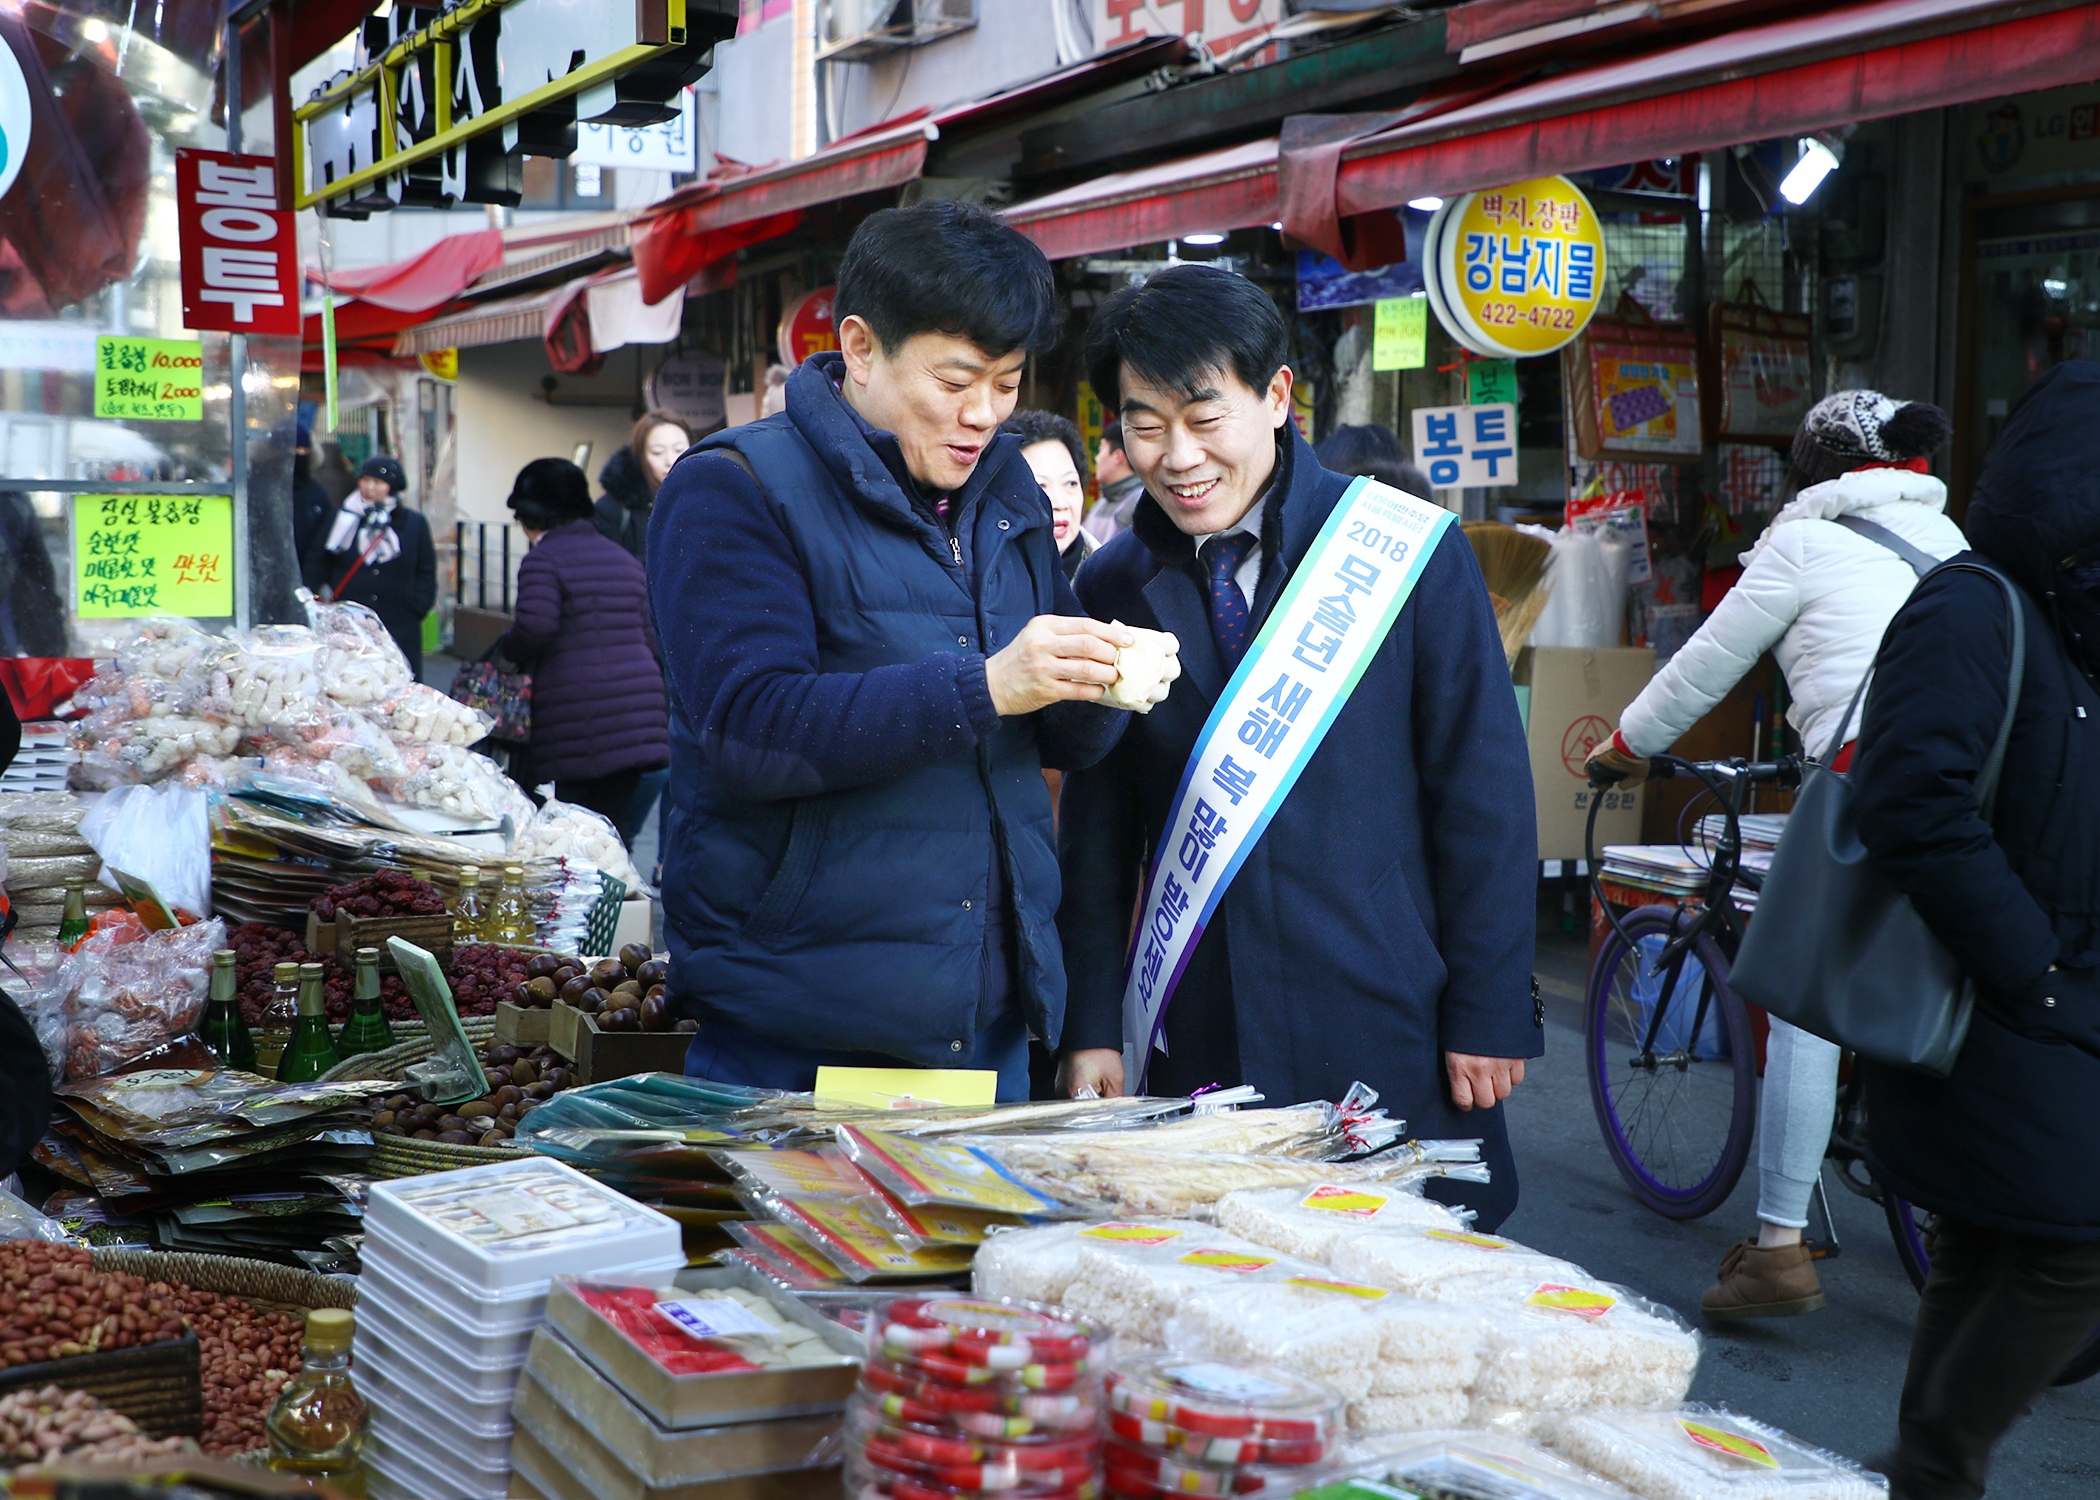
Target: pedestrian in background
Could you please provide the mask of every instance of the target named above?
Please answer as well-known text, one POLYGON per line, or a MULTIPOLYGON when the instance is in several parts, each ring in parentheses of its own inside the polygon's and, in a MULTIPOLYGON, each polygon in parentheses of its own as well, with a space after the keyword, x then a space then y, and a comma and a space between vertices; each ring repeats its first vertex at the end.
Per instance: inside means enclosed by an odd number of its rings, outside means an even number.
POLYGON ((284 425, 292 441, 293 465, 291 501, 294 547, 294 554, 304 574, 304 562, 339 501, 332 499, 313 474, 311 427, 309 419, 301 412, 284 425))
POLYGON ((1095 543, 1104 544, 1120 531, 1129 527, 1132 512, 1143 493, 1142 482, 1131 468, 1125 450, 1121 421, 1111 418, 1104 427, 1095 457, 1095 476, 1099 495, 1086 522, 1095 543))
MULTIPOLYGON (((1965 549, 1961 532, 1944 514, 1947 490, 1926 468, 1951 429, 1946 413, 1924 402, 1903 403, 1871 390, 1851 390, 1825 397, 1804 418, 1791 445, 1790 482, 1797 490, 1745 556, 1743 575, 1708 619, 1623 711, 1617 731, 1590 754, 1589 768, 1619 774, 1629 786, 1646 778, 1649 756, 1663 752, 1727 695, 1768 649, 1774 653, 1789 687, 1788 717, 1810 754, 1825 755, 1890 623, 1918 582, 1918 571, 1886 538, 1938 561, 1965 549), (1861 524, 1880 529, 1884 540, 1849 528, 1861 524)), ((1827 1305, 1803 1232, 1835 1115, 1840 1048, 1773 1017, 1759 1102, 1759 1232, 1729 1249, 1716 1282, 1701 1298, 1702 1312, 1717 1319, 1806 1314, 1827 1305)), ((1833 758, 1836 770, 1850 766, 1848 745, 1833 758)))
POLYGON ((643 773, 668 761, 666 699, 657 638, 650 614, 646 578, 641 563, 599 530, 585 474, 569 460, 543 457, 522 467, 506 502, 532 545, 520 566, 513 624, 496 648, 532 675, 532 731, 522 783, 532 787, 552 781, 557 798, 601 813, 630 841, 629 814, 643 773))
POLYGON ((413 673, 419 678, 422 661, 422 621, 435 605, 437 589, 435 548, 426 518, 402 502, 408 484, 401 464, 392 456, 376 455, 361 465, 357 491, 344 499, 323 528, 318 528, 301 566, 311 588, 330 599, 359 603, 373 609, 404 654, 413 673))
POLYGON ((61 602, 56 574, 32 500, 25 492, 0 492, 0 654, 38 658, 65 657, 68 653, 66 610, 61 602))
POLYGON ((1339 426, 1315 448, 1321 466, 1331 472, 1355 476, 1365 476, 1422 498, 1434 498, 1428 479, 1408 460, 1407 451, 1396 433, 1382 424, 1372 423, 1339 426))
POLYGON ((1049 502, 1054 536, 1067 580, 1075 576, 1079 566, 1097 545, 1079 523, 1085 500, 1085 449, 1076 425, 1061 415, 1032 408, 1016 411, 999 429, 1022 439, 1022 454, 1049 502))
POLYGON ((647 567, 647 534, 653 505, 663 480, 692 443, 691 431, 681 419, 662 410, 651 411, 634 424, 628 443, 610 455, 600 471, 599 482, 604 493, 596 503, 595 514, 600 533, 619 544, 647 567))
POLYGON ((2100 948, 2100 474, 2100 364, 2071 360, 2043 373, 2013 412, 1987 456, 1965 519, 1970 547, 2021 585, 2025 663, 1992 819, 1985 821, 1974 790, 2005 717, 2012 638, 2006 596, 1996 581, 1962 569, 1924 579, 1892 623, 1876 659, 1854 779, 1859 832, 1869 855, 1973 978, 1981 997, 1953 1072, 1945 1078, 1864 1063, 1869 1160, 1884 1185, 1938 1217, 1899 1412, 1899 1447, 1886 1470, 1893 1500, 1973 1500, 1984 1493, 1990 1449, 2100 1324, 2100 948))

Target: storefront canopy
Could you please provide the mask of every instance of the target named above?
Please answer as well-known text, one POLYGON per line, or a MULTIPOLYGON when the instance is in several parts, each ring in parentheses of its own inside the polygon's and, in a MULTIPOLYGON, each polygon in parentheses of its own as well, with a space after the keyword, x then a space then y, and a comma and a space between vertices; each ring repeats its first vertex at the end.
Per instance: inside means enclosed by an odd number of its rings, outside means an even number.
POLYGON ((1360 139, 1345 149, 1335 179, 1335 211, 1342 217, 1524 179, 1693 152, 2092 79, 2100 74, 2100 4, 2020 0, 1872 0, 1593 65, 1516 86, 1465 107, 1360 139))
POLYGON ((1271 223, 1277 219, 1278 140, 1272 137, 1126 172, 1114 173, 1007 209, 1002 216, 1054 258, 1096 254, 1203 232, 1219 232, 1271 223))

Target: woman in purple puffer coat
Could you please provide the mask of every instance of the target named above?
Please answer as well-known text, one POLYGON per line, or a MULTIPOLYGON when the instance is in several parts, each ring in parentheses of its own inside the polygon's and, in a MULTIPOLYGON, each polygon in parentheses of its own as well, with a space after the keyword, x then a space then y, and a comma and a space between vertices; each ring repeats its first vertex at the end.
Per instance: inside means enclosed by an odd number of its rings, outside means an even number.
POLYGON ((523 782, 531 787, 553 781, 557 798, 603 814, 631 841, 626 817, 642 774, 668 763, 667 712, 658 640, 650 612, 644 568, 630 553, 598 531, 587 478, 568 460, 545 458, 524 465, 507 502, 533 546, 520 567, 514 623, 497 648, 532 675, 532 733, 523 782))

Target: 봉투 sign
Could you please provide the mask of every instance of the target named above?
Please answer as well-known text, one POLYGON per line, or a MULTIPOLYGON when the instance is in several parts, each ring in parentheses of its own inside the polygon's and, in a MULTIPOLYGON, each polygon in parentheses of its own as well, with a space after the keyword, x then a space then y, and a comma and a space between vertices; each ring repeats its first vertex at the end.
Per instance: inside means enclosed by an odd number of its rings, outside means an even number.
POLYGON ((155 613, 210 618, 233 614, 233 523, 230 496, 140 496, 84 495, 75 497, 74 558, 77 613, 84 618, 124 618, 155 613))
POLYGON ((196 341, 106 336, 97 339, 95 378, 95 415, 100 418, 144 420, 202 421, 202 344, 196 341))
POLYGON ((1416 408, 1412 414, 1415 462, 1436 488, 1505 486, 1518 483, 1516 405, 1505 402, 1486 405, 1416 408))
POLYGON ((1595 313, 1604 289, 1606 259, 1601 225, 1582 191, 1564 177, 1549 177, 1451 198, 1436 214, 1425 239, 1425 285, 1435 312, 1451 336, 1476 353, 1503 360, 1547 354, 1574 340, 1595 313))
POLYGON ((292 213, 278 211, 278 185, 274 159, 184 148, 176 152, 176 187, 184 326, 196 330, 297 336, 302 330, 297 243, 292 213))

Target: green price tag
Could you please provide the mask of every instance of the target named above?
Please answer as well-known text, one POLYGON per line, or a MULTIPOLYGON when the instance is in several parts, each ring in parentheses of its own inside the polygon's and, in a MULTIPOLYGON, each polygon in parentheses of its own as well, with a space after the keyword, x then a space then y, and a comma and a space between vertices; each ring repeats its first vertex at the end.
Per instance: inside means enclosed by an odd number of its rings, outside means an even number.
POLYGON ((202 421, 202 342, 108 336, 98 338, 95 377, 95 415, 100 418, 143 420, 202 421))
POLYGON ((1469 405, 1483 405, 1519 402, 1519 393, 1513 360, 1469 360, 1467 364, 1469 405))
POLYGON ((202 619, 233 615, 233 523, 231 498, 223 495, 147 496, 84 495, 75 497, 75 584, 79 616, 86 618, 126 618, 151 614, 171 614, 202 619))
POLYGON ((1418 297, 1379 300, 1375 305, 1373 367, 1377 371, 1422 368, 1426 362, 1426 299, 1418 297))

